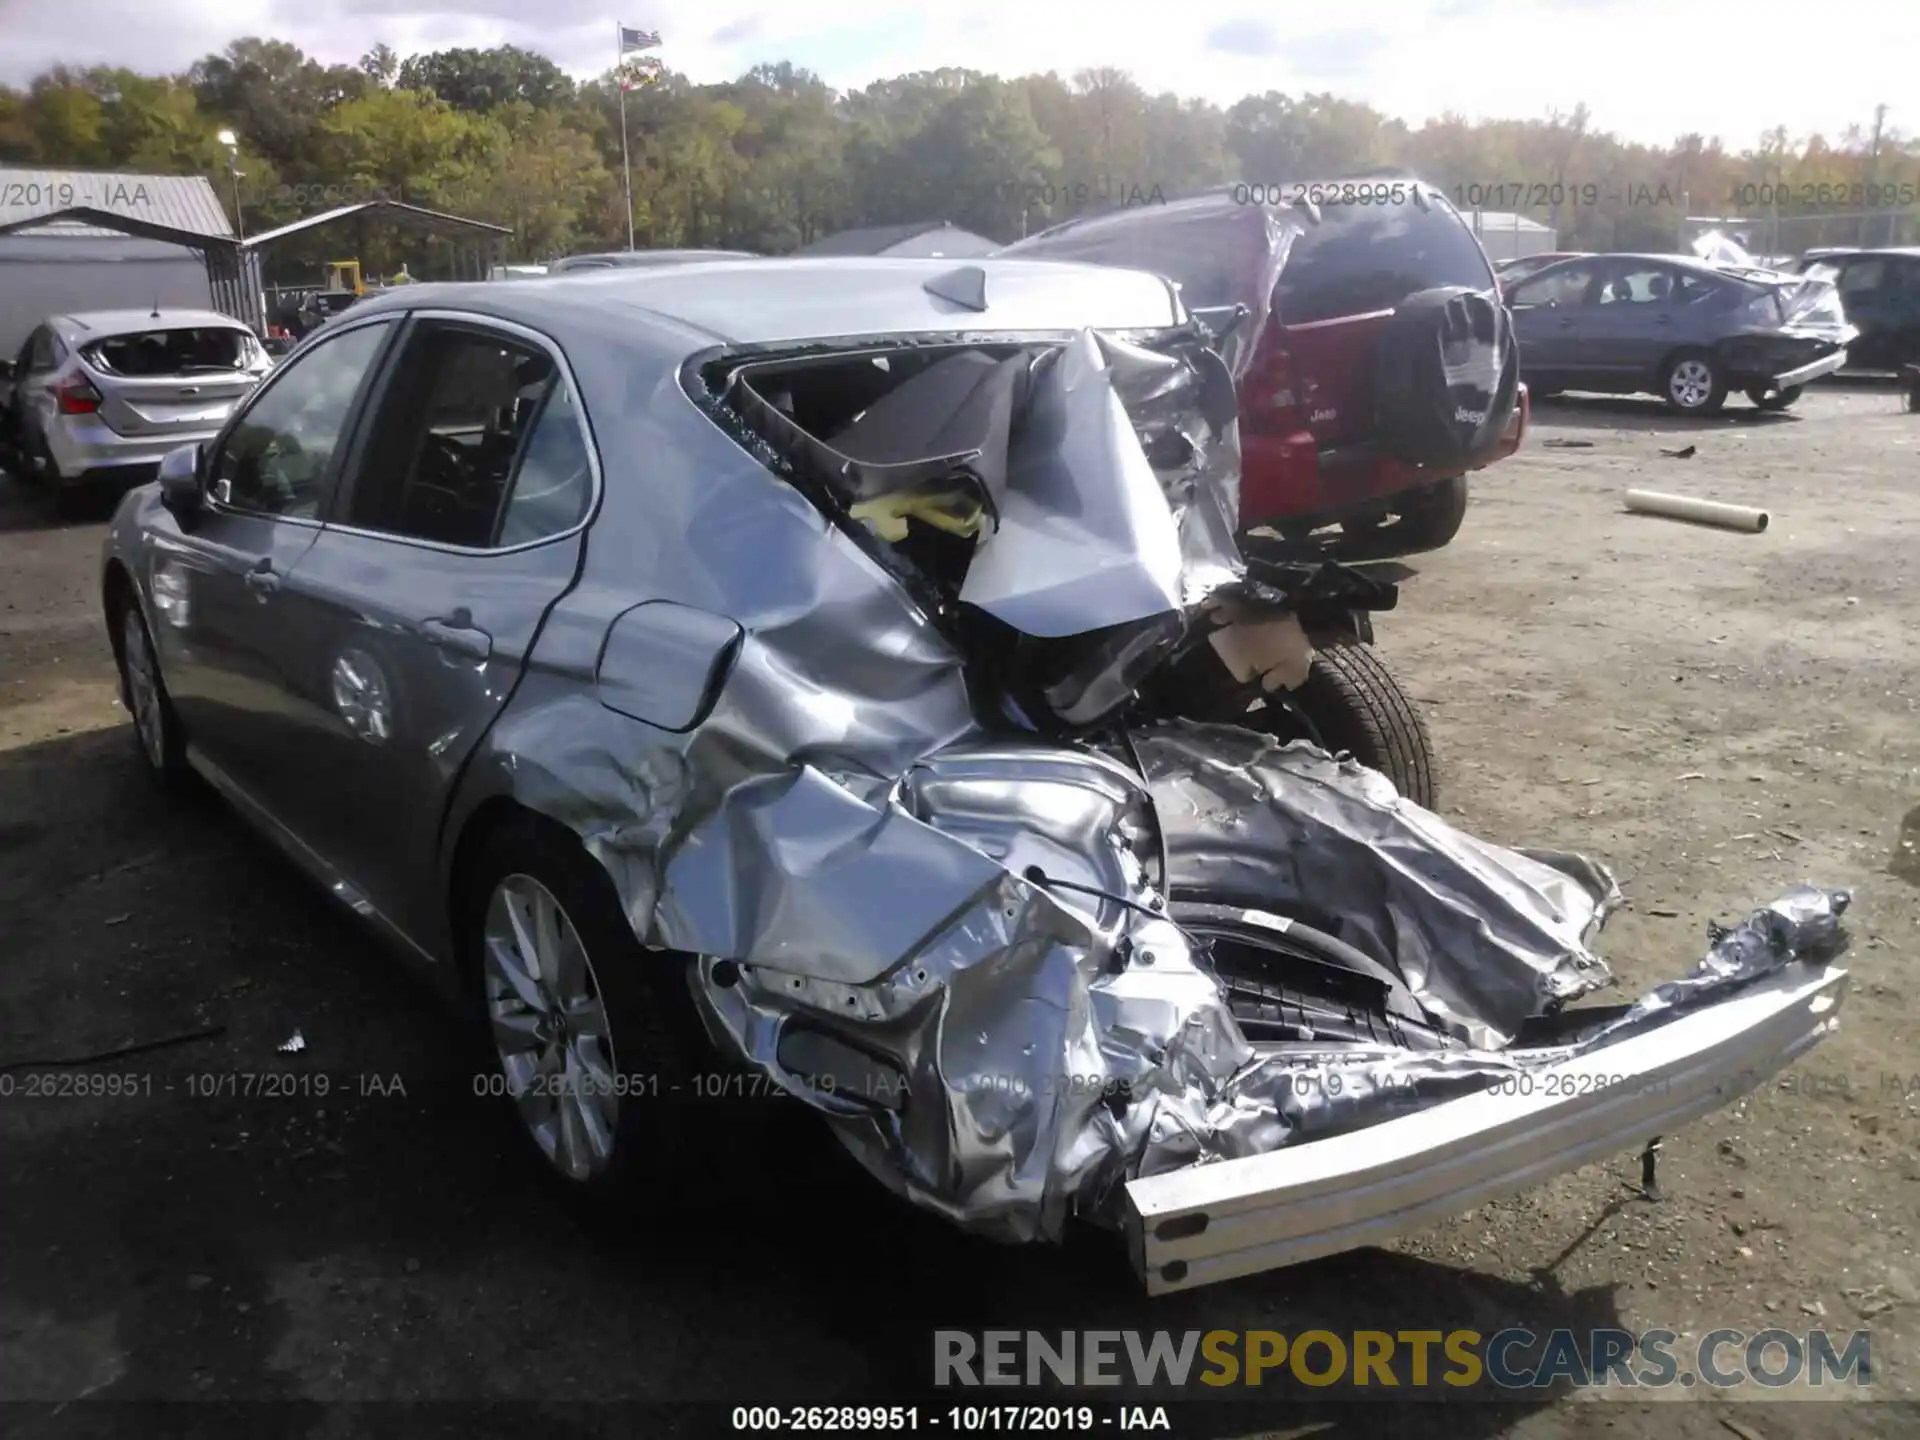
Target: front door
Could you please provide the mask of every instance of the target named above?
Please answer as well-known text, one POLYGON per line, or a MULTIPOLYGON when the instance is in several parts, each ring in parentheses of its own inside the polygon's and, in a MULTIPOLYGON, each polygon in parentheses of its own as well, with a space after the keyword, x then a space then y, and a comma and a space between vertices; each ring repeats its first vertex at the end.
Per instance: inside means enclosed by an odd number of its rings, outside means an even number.
POLYGON ((1522 379, 1557 382, 1550 388, 1559 388, 1595 370, 1581 347, 1581 321, 1596 280, 1596 267, 1588 262, 1563 262, 1513 287, 1506 297, 1520 349, 1522 379))
POLYGON ((166 531, 156 542, 150 582, 156 605, 155 639, 163 676, 190 745, 270 810, 290 771, 306 763, 300 739, 305 718, 289 702, 281 590, 319 534, 319 516, 334 482, 349 421, 394 325, 385 322, 345 331, 278 372, 211 447, 203 461, 207 501, 191 528, 166 531))
POLYGON ((432 933, 444 907, 435 882, 439 831, 455 782, 477 743, 514 690, 545 615, 576 577, 595 471, 576 396, 555 348, 537 336, 490 321, 428 314, 414 321, 353 462, 335 513, 282 592, 289 627, 302 637, 292 689, 303 710, 326 718, 310 735, 293 813, 302 832, 391 923, 415 936, 432 933))

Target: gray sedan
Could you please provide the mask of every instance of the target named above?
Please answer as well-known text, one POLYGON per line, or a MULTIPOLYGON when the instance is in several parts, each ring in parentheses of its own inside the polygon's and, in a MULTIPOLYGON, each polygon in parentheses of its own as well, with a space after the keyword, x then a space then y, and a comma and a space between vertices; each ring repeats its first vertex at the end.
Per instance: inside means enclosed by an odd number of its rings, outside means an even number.
POLYGON ((1680 414, 1710 414, 1719 411, 1730 391, 1742 391, 1761 408, 1783 409, 1795 402, 1806 382, 1842 368, 1856 330, 1846 321, 1833 284, 1764 270, 1737 270, 1679 256, 1618 254, 1563 259, 1506 290, 1521 349, 1523 374, 1536 397, 1568 390, 1656 394, 1680 414))
POLYGON ((1722 934, 1686 973, 1632 1005, 1561 1011, 1609 979, 1591 943, 1621 894, 1597 862, 1480 842, 1399 796, 1384 776, 1304 743, 1178 718, 1186 684, 1150 704, 1154 677, 1187 662, 1276 690, 1311 657, 1300 625, 1233 546, 1239 436, 1230 375, 1167 281, 1140 272, 1040 261, 786 260, 650 269, 604 280, 407 288, 360 304, 290 355, 211 443, 183 448, 117 512, 102 558, 104 611, 143 758, 166 786, 203 778, 364 921, 444 984, 494 1052, 475 1086, 575 1194, 662 1203, 698 1179, 678 1145, 725 1121, 716 1094, 782 1094, 819 1113, 876 1178, 916 1203, 998 1240, 1058 1239, 1070 1215, 1120 1228, 1151 1292, 1200 1285, 1383 1239, 1667 1131, 1758 1083, 1828 1031, 1844 988, 1844 892, 1796 888, 1722 934))

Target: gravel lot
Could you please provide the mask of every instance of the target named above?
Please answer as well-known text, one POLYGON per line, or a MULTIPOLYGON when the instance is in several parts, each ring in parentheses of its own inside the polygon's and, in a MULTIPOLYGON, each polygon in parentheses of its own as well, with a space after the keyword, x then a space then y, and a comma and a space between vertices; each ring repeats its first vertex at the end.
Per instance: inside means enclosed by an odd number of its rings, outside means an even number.
MULTIPOLYGON (((0 482, 0 1064, 83 1054, 218 1026, 205 1038, 64 1072, 6 1069, 0 1176, 0 1398, 234 1400, 502 1399, 550 1407, 561 1399, 860 1400, 924 1385, 934 1327, 1383 1328, 1662 1326, 1677 1331, 1872 1326, 1875 1398, 1914 1398, 1920 1311, 1920 1047, 1914 1046, 1920 926, 1920 426, 1888 388, 1818 389, 1788 416, 1763 416, 1737 400, 1714 422, 1671 420, 1652 402, 1573 399, 1541 406, 1526 450, 1484 476, 1457 545, 1423 560, 1379 638, 1429 708, 1450 816, 1492 839, 1583 849, 1617 865, 1630 899, 1603 946, 1629 994, 1679 972, 1701 951, 1708 922, 1737 916, 1801 878, 1856 887, 1854 981, 1845 1027, 1784 1079, 1666 1141, 1660 1204, 1636 1199, 1637 1162, 1626 1155, 1401 1244, 1150 1304, 1097 1236, 1057 1251, 992 1249, 897 1205, 827 1148, 790 1101, 758 1101, 741 1125, 735 1198, 676 1222, 585 1227, 559 1205, 475 1105, 472 1060, 426 992, 214 803, 170 808, 145 783, 115 688, 94 585, 102 520, 58 524, 0 482), (1773 528, 1747 536, 1623 514, 1629 484, 1768 506, 1773 528), (276 1053, 297 1026, 308 1050, 276 1053), (64 1094, 27 1093, 61 1073, 64 1094)), ((1730 1405, 1698 1389, 1665 1404, 1446 1405, 1420 1428, 1450 1435, 1913 1435, 1920 1415, 1898 1404, 1730 1405)), ((1337 1433, 1378 1433, 1371 1407, 1346 1406, 1337 1433)), ((343 1433, 317 1411, 271 1432, 343 1433)), ((1223 1405, 1208 1434, 1259 1431, 1223 1405)), ((87 1409, 15 1414, 56 1429, 87 1409)), ((583 1423, 575 1410, 551 1409, 560 1434, 583 1423)))

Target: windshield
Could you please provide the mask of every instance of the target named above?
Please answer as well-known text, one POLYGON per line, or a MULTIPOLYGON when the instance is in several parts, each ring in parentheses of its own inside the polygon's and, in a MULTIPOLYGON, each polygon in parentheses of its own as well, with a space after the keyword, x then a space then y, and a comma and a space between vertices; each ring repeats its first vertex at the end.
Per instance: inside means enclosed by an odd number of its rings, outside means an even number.
POLYGON ((112 336, 93 343, 83 353, 90 364, 105 373, 133 377, 150 377, 244 370, 252 363, 254 352, 250 333, 230 327, 169 328, 112 336))
POLYGON ((1494 284, 1490 265, 1478 240, 1460 216, 1439 196, 1428 190, 1425 209, 1409 200, 1394 203, 1320 203, 1321 221, 1295 237, 1273 296, 1279 321, 1289 326, 1392 309, 1411 295, 1437 286, 1461 286, 1487 292, 1494 284))

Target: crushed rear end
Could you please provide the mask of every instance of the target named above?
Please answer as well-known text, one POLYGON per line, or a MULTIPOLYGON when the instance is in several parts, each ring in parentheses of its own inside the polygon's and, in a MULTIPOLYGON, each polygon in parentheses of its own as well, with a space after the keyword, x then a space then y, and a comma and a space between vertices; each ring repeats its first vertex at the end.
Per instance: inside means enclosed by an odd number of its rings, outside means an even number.
POLYGON ((1075 1218, 1122 1230, 1150 1291, 1199 1285, 1377 1241, 1658 1135, 1762 1081, 1832 1029, 1843 992, 1846 892, 1800 887, 1720 933, 1692 969, 1623 1007, 1590 1003, 1612 978, 1594 945, 1621 893, 1604 866, 1570 853, 1506 848, 1462 833, 1347 756, 1153 710, 1143 699, 1180 646, 1218 643, 1223 596, 1262 622, 1285 620, 1231 537, 1241 426, 1228 365, 1200 327, 1069 335, 997 331, 992 262, 929 281, 927 293, 980 314, 978 334, 901 334, 697 357, 681 371, 684 390, 736 447, 808 499, 827 522, 800 562, 816 569, 818 603, 742 626, 686 771, 646 782, 690 808, 638 822, 616 814, 582 836, 628 884, 635 927, 651 944, 696 955, 695 998, 720 1048, 828 1117, 846 1148, 897 1194, 1003 1242, 1057 1239, 1075 1218), (636 872, 630 846, 641 828, 673 837, 636 872))
POLYGON ((1860 333, 1846 318, 1838 289, 1830 280, 1788 274, 1756 267, 1721 265, 1721 269, 1741 282, 1748 294, 1737 312, 1735 328, 1715 346, 1727 365, 1732 387, 1786 390, 1840 370, 1847 362, 1847 348, 1860 333))

